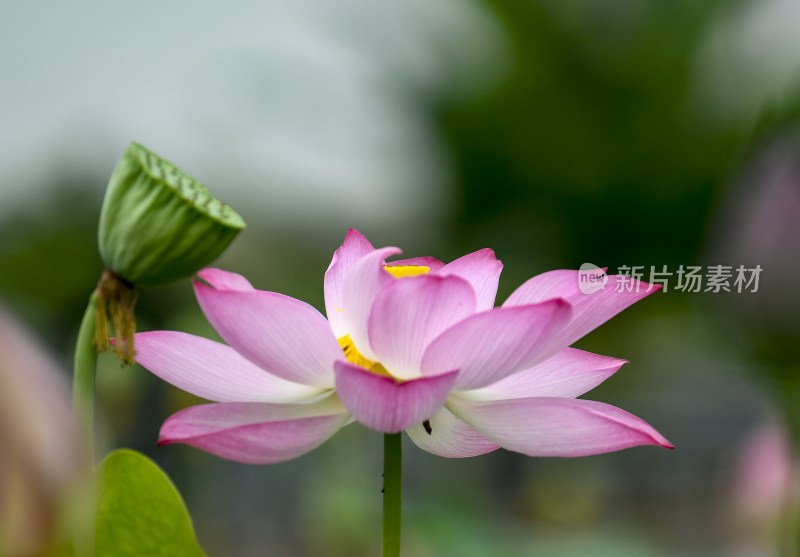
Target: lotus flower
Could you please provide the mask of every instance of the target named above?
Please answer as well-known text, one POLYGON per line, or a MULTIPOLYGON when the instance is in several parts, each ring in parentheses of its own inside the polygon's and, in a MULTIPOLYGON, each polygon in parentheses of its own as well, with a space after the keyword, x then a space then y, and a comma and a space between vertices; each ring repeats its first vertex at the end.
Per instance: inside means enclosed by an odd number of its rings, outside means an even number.
POLYGON ((63 380, 63 372, 35 338, 0 304, 0 447, 0 555, 7 557, 30 557, 57 554, 51 550, 63 543, 63 530, 67 523, 64 507, 82 481, 81 472, 88 464, 84 462, 85 444, 69 406, 69 392, 63 380))
POLYGON ((277 293, 257 290, 242 276, 217 269, 203 269, 194 287, 201 309, 228 345, 180 332, 162 331, 136 334, 137 361, 151 372, 178 387, 215 403, 190 407, 170 417, 161 428, 159 444, 184 443, 227 459, 248 463, 272 463, 291 459, 314 449, 355 419, 369 428, 388 433, 405 431, 420 448, 444 457, 472 457, 501 447, 532 456, 576 457, 615 451, 639 445, 672 445, 643 420, 606 403, 575 399, 614 374, 626 361, 568 348, 571 344, 653 290, 641 283, 640 288, 616 292, 613 276, 605 289, 587 296, 579 292, 577 271, 555 270, 529 279, 499 307, 493 306, 502 265, 490 248, 476 251, 446 264, 429 257, 386 262, 401 251, 394 247, 375 249, 363 235, 351 229, 334 255, 324 280, 327 319, 309 304, 277 293))

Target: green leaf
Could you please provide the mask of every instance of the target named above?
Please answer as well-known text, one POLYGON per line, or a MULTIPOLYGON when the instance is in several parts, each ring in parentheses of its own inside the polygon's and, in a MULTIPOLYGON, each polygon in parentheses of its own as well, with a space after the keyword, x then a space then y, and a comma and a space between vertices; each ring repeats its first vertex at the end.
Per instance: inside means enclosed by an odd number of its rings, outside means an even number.
POLYGON ((145 456, 132 450, 122 449, 110 453, 98 467, 98 500, 95 517, 94 552, 95 557, 206 557, 197 541, 189 514, 179 493, 168 477, 158 466, 145 456))

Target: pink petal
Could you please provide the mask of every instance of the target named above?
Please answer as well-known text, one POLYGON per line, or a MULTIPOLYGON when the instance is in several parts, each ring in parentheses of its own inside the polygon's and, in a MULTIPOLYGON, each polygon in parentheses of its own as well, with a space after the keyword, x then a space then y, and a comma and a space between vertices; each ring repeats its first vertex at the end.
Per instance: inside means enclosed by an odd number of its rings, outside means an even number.
POLYGON ((358 231, 351 228, 347 232, 343 243, 334 253, 330 264, 325 274, 324 283, 325 304, 327 316, 336 338, 344 337, 348 332, 345 326, 342 313, 344 305, 343 300, 343 290, 346 277, 358 260, 375 250, 372 244, 358 231))
POLYGON ((183 390, 210 400, 222 402, 292 402, 320 395, 323 390, 287 381, 271 374, 260 368, 228 346, 217 342, 185 333, 169 331, 155 331, 135 334, 136 361, 155 375, 183 390))
POLYGON ((579 289, 579 279, 578 271, 568 270, 553 270, 534 276, 519 287, 509 296, 503 306, 513 306, 537 303, 559 297, 569 300, 583 295, 579 289))
POLYGON ((641 419, 614 406, 589 400, 541 397, 515 399, 491 402, 471 401, 452 395, 448 402, 448 407, 453 413, 489 439, 510 450, 533 456, 579 457, 611 452, 642 445, 656 445, 668 448, 674 447, 653 428, 641 419))
POLYGON ((333 362, 343 353, 332 333, 327 321, 316 309, 302 301, 276 293, 257 290, 250 291, 220 290, 195 282, 195 292, 201 307, 207 318, 227 343, 243 356, 269 372, 289 381, 317 387, 328 388, 333 386, 333 362))
POLYGON ((421 365, 423 375, 435 375, 447 370, 459 369, 456 388, 460 390, 480 388, 496 382, 511 374, 528 368, 550 357, 562 347, 554 342, 570 316, 570 306, 561 299, 538 304, 509 308, 498 308, 473 315, 453 326, 433 341, 426 350, 421 365))
POLYGON ((422 424, 409 428, 407 432, 414 443, 419 447, 435 455, 447 458, 464 458, 482 455, 498 449, 499 445, 493 443, 475 431, 445 408, 442 408, 429 419, 430 434, 422 424))
POLYGON ((358 351, 368 359, 375 361, 376 357, 369 342, 368 329, 368 321, 374 299, 382 289, 397 280, 383 269, 385 258, 401 252, 397 247, 387 247, 376 250, 361 258, 353 267, 346 277, 342 294, 342 314, 345 329, 350 336, 358 351))
POLYGON ((455 381, 456 371, 433 377, 422 378, 400 383, 391 378, 375 374, 343 361, 337 361, 335 367, 337 392, 342 401, 355 418, 369 428, 388 433, 398 432, 420 423, 429 418, 441 408, 455 381))
POLYGON ((313 404, 219 403, 191 407, 170 416, 160 430, 159 445, 178 443, 186 444, 226 459, 252 464, 269 464, 293 459, 314 449, 332 436, 347 423, 349 416, 338 401, 326 400, 313 404))
POLYGON ((555 270, 538 275, 530 279, 513 292, 502 306, 509 307, 540 302, 559 297, 567 300, 573 307, 572 320, 564 330, 561 340, 564 347, 570 345, 634 303, 659 290, 661 286, 654 286, 641 281, 634 281, 631 291, 624 289, 620 292, 616 291, 621 275, 611 275, 605 288, 590 294, 583 294, 579 288, 578 271, 566 270, 555 270))
MULTIPOLYGON (((420 362, 425 349, 430 342, 451 326, 475 312, 475 293, 468 282, 456 276, 421 275, 397 280, 384 288, 375 298, 369 320, 369 341, 378 361, 395 377, 409 379, 420 376, 420 362)), ((457 368, 451 367, 437 371, 450 371, 457 368)))
POLYGON ((555 397, 574 398, 583 394, 594 388, 616 372, 627 361, 595 354, 572 348, 567 348, 536 366, 511 375, 500 381, 480 389, 462 392, 463 395, 475 400, 492 400, 535 397, 555 397))
POLYGON ((500 275, 504 265, 497 259, 493 250, 485 248, 463 256, 449 263, 436 273, 440 275, 455 275, 466 279, 473 287, 476 293, 477 303, 477 311, 482 311, 490 309, 494 306, 500 275))
POLYGON ((431 273, 436 272, 444 266, 443 262, 433 257, 427 256, 418 257, 386 262, 386 266, 392 267, 393 266, 424 266, 429 267, 431 273))
POLYGON ((215 268, 204 268, 196 274, 211 286, 219 290, 227 290, 250 291, 255 290, 249 281, 241 275, 215 268))

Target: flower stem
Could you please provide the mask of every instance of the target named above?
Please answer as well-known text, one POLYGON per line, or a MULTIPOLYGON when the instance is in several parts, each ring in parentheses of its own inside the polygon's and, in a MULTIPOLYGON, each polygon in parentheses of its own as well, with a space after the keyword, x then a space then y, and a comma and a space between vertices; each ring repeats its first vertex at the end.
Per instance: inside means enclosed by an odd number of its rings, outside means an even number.
POLYGON ((384 435, 384 469, 383 510, 383 557, 399 557, 400 553, 401 522, 402 506, 402 438, 400 433, 384 435))
POLYGON ((95 373, 97 354, 93 341, 95 334, 97 303, 98 305, 97 293, 93 292, 91 296, 81 323, 75 350, 73 384, 73 411, 79 418, 83 426, 90 464, 94 461, 94 417, 95 395, 95 373))

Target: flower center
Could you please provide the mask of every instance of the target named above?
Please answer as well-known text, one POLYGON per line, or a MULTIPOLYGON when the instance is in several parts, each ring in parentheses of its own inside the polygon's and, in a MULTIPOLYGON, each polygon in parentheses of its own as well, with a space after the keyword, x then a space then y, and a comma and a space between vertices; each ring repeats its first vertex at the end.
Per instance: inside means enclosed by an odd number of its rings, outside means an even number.
MULTIPOLYGON (((370 360, 359 352, 349 334, 338 339, 338 342, 344 353, 346 359, 351 363, 366 369, 375 374, 395 379, 397 381, 402 381, 391 374, 381 363, 370 360)), ((430 267, 421 265, 403 265, 395 266, 385 265, 384 270, 394 277, 399 278, 411 277, 426 274, 430 272, 430 267)))
POLYGON ((393 377, 382 364, 369 360, 358 351, 349 334, 338 339, 338 343, 342 348, 346 359, 353 364, 369 370, 371 372, 382 376, 393 377))
POLYGON ((385 265, 383 269, 396 278, 401 278, 422 275, 430 273, 430 267, 419 265, 407 265, 397 266, 385 265))

